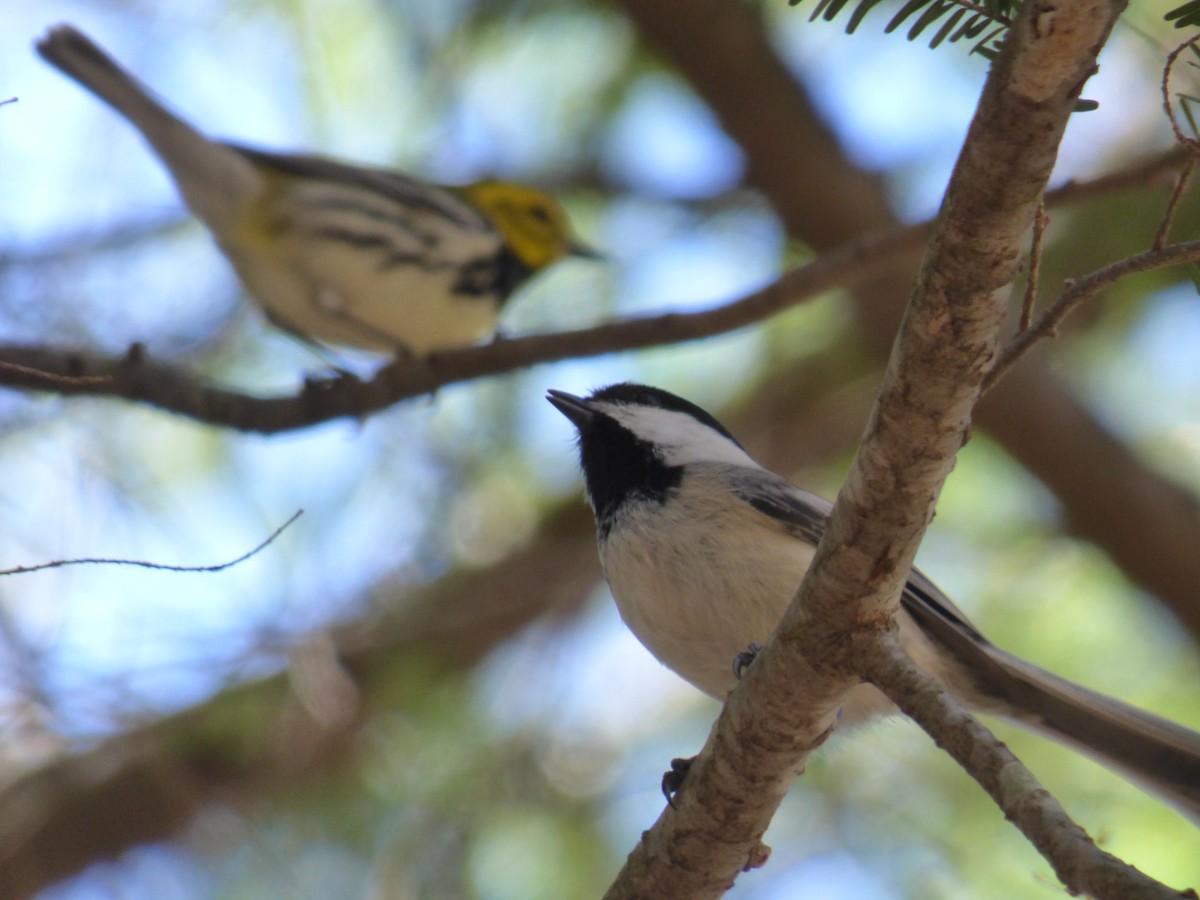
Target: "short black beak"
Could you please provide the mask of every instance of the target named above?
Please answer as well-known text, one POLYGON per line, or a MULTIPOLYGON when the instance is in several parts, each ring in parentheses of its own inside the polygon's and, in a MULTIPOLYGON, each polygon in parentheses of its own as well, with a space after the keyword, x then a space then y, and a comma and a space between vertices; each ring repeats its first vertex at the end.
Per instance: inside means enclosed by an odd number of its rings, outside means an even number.
POLYGON ((596 414, 589 408, 587 400, 566 392, 550 388, 547 393, 547 400, 574 424, 576 428, 582 431, 592 423, 596 414))

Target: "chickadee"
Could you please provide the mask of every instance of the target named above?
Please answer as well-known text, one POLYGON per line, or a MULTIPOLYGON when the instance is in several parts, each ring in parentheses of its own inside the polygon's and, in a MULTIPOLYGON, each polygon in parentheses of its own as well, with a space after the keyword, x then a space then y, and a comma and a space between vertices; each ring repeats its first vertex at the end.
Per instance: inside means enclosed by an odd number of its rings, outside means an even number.
MULTIPOLYGON (((761 467, 713 416, 690 402, 655 387, 624 383, 602 388, 586 398, 551 389, 546 398, 576 426, 588 499, 595 513, 601 563, 622 618, 645 647, 669 668, 710 696, 723 700, 736 683, 732 662, 753 643, 766 643, 793 597, 824 530, 831 504, 761 467)), ((1075 748, 1162 797, 1194 821, 1200 822, 1200 734, 1054 676, 993 646, 928 578, 913 568, 897 614, 900 641, 912 659, 974 711, 996 715, 1075 748)), ((838 722, 842 727, 897 710, 881 692, 865 682, 851 689, 838 722)))

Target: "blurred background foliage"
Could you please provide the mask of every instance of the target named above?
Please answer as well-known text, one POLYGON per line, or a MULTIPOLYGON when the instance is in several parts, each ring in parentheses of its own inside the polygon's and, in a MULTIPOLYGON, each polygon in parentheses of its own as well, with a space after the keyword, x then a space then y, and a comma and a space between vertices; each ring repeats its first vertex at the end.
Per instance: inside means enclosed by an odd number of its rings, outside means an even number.
MULTIPOLYGON (((662 805, 658 779, 670 758, 699 749, 717 708, 657 665, 623 629, 597 574, 568 425, 541 399, 547 386, 580 391, 618 379, 656 382, 729 417, 756 454, 780 431, 789 437, 774 459, 806 487, 836 493, 878 379, 878 359, 842 295, 834 294, 733 334, 687 345, 546 366, 447 389, 370 418, 266 438, 229 433, 121 402, 0 393, 0 565, 99 555, 201 565, 238 556, 300 507, 306 515, 261 555, 218 575, 185 575, 112 567, 62 568, 0 581, 0 783, 101 751, 123 735, 156 735, 158 760, 179 754, 166 779, 196 814, 43 890, 45 898, 329 897, 585 898, 598 895, 662 805), (288 693, 347 741, 325 764, 243 772, 213 792, 191 766, 198 754, 231 771, 255 752, 228 734, 286 745, 288 693), (495 573, 519 553, 535 586, 518 599, 540 614, 497 616, 495 599, 513 588, 495 573), (780 379, 799 373, 804 403, 769 409, 780 379), (590 544, 584 556, 561 554, 547 534, 558 529, 590 544)), ((637 0, 612 5, 578 0, 206 0, 184 6, 105 0, 0 6, 0 78, 6 171, 0 190, 0 342, 64 344, 117 354, 135 340, 213 380, 253 393, 290 392, 322 361, 262 323, 201 228, 183 214, 165 174, 123 121, 34 57, 32 40, 58 20, 81 26, 202 128, 242 142, 390 165, 448 184, 495 176, 553 189, 607 264, 571 261, 538 278, 505 312, 507 333, 554 331, 639 312, 702 309, 754 288, 812 254, 748 180, 746 156, 709 107, 626 16, 637 0)), ((1071 535, 1054 495, 982 431, 961 454, 920 561, 998 644, 1063 675, 1200 727, 1196 638, 1094 546, 1071 535)), ((736 898, 1056 897, 1050 871, 963 774, 908 723, 892 720, 830 743, 792 790, 768 836, 771 864, 738 880, 736 898)), ((748 5, 852 162, 875 180, 902 222, 934 214, 987 69, 984 59, 883 35, 870 18, 852 37, 776 0, 748 5)), ((1083 313, 1055 346, 1050 366, 1108 429, 1161 474, 1200 492, 1200 301, 1182 271, 1131 279, 1083 313)), ((1160 20, 1169 3, 1133 4, 1086 93, 1102 106, 1073 120, 1055 181, 1094 176, 1171 145, 1158 94, 1162 60, 1177 38, 1160 20)), ((1105 847, 1180 888, 1200 881, 1196 833, 1175 814, 1074 754, 998 725, 1004 737, 1105 847)), ((1044 289, 1150 244, 1166 195, 1141 189, 1051 211, 1044 289)), ((96 834, 128 824, 79 809, 74 827, 96 834)), ((1175 233, 1193 236, 1200 212, 1189 195, 1175 233)), ((4 858, 23 853, 22 836, 0 831, 4 858)))

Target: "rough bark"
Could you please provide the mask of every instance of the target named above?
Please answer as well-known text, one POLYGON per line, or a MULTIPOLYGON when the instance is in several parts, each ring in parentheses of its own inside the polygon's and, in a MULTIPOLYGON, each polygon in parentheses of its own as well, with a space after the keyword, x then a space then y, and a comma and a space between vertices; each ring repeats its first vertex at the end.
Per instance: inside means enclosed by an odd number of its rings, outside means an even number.
MULTIPOLYGON (((847 690, 867 672, 863 660, 886 658, 893 612, 942 485, 968 435, 972 413, 999 347, 1009 285, 1017 275, 1023 237, 1034 217, 1074 103, 1124 5, 1120 0, 1068 0, 1055 4, 1028 4, 1021 12, 994 66, 955 170, 865 434, 812 565, 780 627, 725 706, 704 749, 691 767, 678 806, 669 807, 633 850, 607 897, 720 897, 741 871, 765 859, 761 838, 792 778, 823 739, 847 690)), ((1022 790, 1011 776, 993 796, 1073 890, 1108 897, 1177 895, 1104 854, 1094 866, 1080 865, 1080 854, 1096 848, 1026 772, 1022 790)), ((982 785, 994 784, 982 764, 984 741, 977 752, 959 757, 982 785)), ((888 672, 898 678, 925 677, 911 665, 888 672)), ((1011 757, 999 760, 1000 767, 1020 767, 1011 757)))

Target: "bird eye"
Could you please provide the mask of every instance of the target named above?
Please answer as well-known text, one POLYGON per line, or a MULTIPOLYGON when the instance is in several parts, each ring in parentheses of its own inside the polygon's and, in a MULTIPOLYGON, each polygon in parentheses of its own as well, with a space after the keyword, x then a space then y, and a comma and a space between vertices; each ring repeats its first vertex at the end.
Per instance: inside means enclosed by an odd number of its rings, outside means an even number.
POLYGON ((549 212, 545 206, 539 204, 535 204, 528 207, 527 211, 530 217, 543 224, 550 224, 551 220, 549 212))

